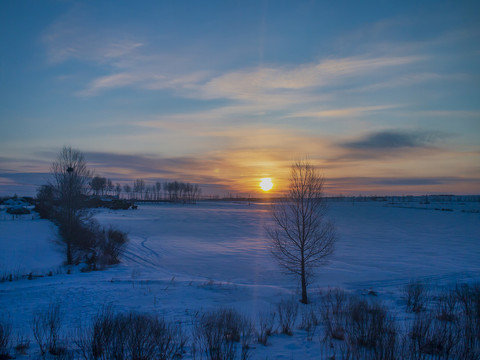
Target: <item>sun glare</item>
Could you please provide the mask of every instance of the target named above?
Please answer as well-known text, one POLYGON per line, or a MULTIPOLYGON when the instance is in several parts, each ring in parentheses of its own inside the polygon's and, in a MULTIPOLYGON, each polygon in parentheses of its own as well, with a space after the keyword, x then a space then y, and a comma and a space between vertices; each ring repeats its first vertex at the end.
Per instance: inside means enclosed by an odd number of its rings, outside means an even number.
POLYGON ((268 191, 272 189, 273 188, 273 184, 271 178, 262 178, 260 184, 259 184, 262 190, 264 191, 268 191))

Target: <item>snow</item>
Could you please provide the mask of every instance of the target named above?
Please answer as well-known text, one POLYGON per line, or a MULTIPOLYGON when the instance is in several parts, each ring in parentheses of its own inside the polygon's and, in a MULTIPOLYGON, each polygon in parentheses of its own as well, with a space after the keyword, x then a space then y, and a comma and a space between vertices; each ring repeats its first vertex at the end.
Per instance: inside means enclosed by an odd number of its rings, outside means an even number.
MULTIPOLYGON (((404 282, 413 277, 457 279, 464 273, 467 277, 480 271, 480 264, 477 260, 480 254, 480 215, 472 213, 427 211, 409 208, 385 207, 383 203, 368 202, 355 204, 345 203, 332 203, 329 214, 335 222, 339 237, 335 254, 330 264, 320 269, 316 280, 319 286, 344 286, 353 287, 374 281, 381 283, 404 282)), ((110 224, 130 234, 132 245, 128 253, 141 254, 141 260, 128 259, 126 263, 151 262, 150 266, 167 269, 179 277, 199 277, 237 283, 288 287, 290 280, 285 281, 285 275, 278 273, 278 267, 271 257, 265 237, 264 225, 269 221, 268 204, 253 205, 220 203, 192 206, 144 205, 137 213, 105 211, 97 215, 97 219, 104 224, 110 224)))
POLYGON ((16 275, 29 274, 27 273, 45 274, 51 271, 55 271, 61 265, 63 258, 60 248, 55 245, 55 240, 57 240, 57 229, 50 221, 38 219, 36 215, 30 215, 14 216, 1 211, 0 214, 0 278, 5 275, 11 274, 16 275))
MULTIPOLYGON (((192 316, 198 311, 232 306, 255 320, 259 313, 267 311, 282 299, 298 295, 298 281, 282 273, 270 255, 264 229, 270 220, 269 205, 226 202, 201 202, 196 205, 140 204, 137 210, 95 210, 95 218, 105 226, 113 226, 129 234, 130 243, 121 263, 104 271, 82 273, 75 269, 72 274, 62 273, 36 279, 0 283, 0 309, 12 318, 15 331, 31 336, 30 326, 32 313, 55 300, 60 301, 65 312, 65 328, 71 330, 92 316, 103 304, 113 304, 117 309, 156 313, 191 324, 192 316)), ((321 268, 309 288, 312 299, 318 298, 320 289, 338 286, 360 294, 371 288, 379 294, 379 299, 395 305, 402 287, 412 278, 425 280, 434 285, 480 281, 480 214, 470 211, 480 208, 478 203, 463 205, 457 203, 420 205, 344 201, 329 204, 329 215, 336 224, 339 237, 335 254, 328 265, 321 268), (454 211, 437 211, 443 207, 454 211)), ((6 216, 0 218, 0 275, 9 271, 45 273, 50 269, 60 266, 63 260, 59 246, 55 243, 56 229, 51 223, 27 215, 13 220, 6 216)), ((310 343, 301 330, 294 330, 294 337, 279 335, 272 337, 270 347, 257 346, 253 353, 253 358, 317 359, 321 350, 317 335, 310 343)))

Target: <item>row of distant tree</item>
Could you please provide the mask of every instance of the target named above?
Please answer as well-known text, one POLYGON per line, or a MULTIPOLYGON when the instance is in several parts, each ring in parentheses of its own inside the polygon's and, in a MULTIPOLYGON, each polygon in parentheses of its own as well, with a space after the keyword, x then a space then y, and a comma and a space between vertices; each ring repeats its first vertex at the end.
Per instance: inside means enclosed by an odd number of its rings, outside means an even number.
POLYGON ((135 179, 132 185, 128 184, 121 185, 120 183, 113 184, 112 180, 99 176, 94 176, 89 183, 92 193, 97 196, 115 196, 118 198, 125 198, 131 200, 152 200, 156 201, 163 200, 175 202, 194 203, 200 198, 201 193, 201 189, 198 184, 191 184, 187 182, 181 182, 177 181, 161 183, 157 181, 155 184, 147 185, 144 179, 135 179))

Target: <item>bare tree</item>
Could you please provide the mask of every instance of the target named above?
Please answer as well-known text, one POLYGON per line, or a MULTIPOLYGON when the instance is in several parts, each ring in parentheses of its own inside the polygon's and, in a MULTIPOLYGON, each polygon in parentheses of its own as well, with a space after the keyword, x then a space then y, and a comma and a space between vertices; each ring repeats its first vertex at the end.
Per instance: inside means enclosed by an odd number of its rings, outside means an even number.
POLYGON ((113 195, 113 190, 114 192, 115 187, 111 179, 107 179, 107 185, 106 187, 107 191, 107 195, 113 195))
POLYGON ((92 190, 93 190, 95 195, 99 195, 99 194, 103 195, 106 185, 106 178, 102 177, 98 176, 93 177, 90 183, 90 186, 92 190))
POLYGON ((123 187, 125 194, 126 192, 126 197, 129 199, 131 199, 131 192, 132 190, 130 186, 131 185, 125 184, 123 187))
POLYGON ((84 198, 88 193, 88 187, 91 176, 91 172, 87 168, 83 155, 80 151, 72 149, 71 147, 64 146, 58 155, 57 159, 52 165, 51 171, 53 178, 53 185, 55 192, 60 204, 60 216, 63 224, 62 228, 64 233, 63 239, 66 243, 67 261, 69 265, 73 263, 73 248, 72 248, 74 236, 73 230, 78 217, 78 214, 82 207, 84 198))
POLYGON ((145 189, 145 181, 142 179, 136 179, 134 182, 133 189, 134 195, 139 197, 136 199, 141 200, 143 197, 143 193, 145 189))
POLYGON ((297 161, 291 168, 290 183, 287 195, 272 206, 273 225, 267 228, 268 236, 271 242, 271 251, 282 267, 289 273, 299 276, 301 281, 302 295, 301 303, 308 304, 307 290, 308 282, 312 275, 315 268, 324 264, 329 256, 333 253, 336 240, 336 233, 334 225, 326 217, 326 205, 323 195, 324 179, 314 167, 307 161, 297 161))
POLYGON ((120 199, 120 195, 122 191, 122 187, 120 183, 117 182, 115 186, 115 193, 117 198, 120 199))
POLYGON ((162 187, 162 184, 161 183, 157 181, 155 184, 155 192, 156 196, 155 200, 160 200, 160 196, 162 187))

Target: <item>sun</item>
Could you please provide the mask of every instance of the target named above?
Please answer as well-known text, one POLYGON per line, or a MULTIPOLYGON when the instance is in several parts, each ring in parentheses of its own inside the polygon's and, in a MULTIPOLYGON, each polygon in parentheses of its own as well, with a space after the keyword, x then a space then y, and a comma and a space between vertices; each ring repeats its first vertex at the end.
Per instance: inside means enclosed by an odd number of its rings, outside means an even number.
POLYGON ((268 191, 272 189, 273 188, 273 184, 271 178, 262 178, 259 185, 263 191, 268 191))

